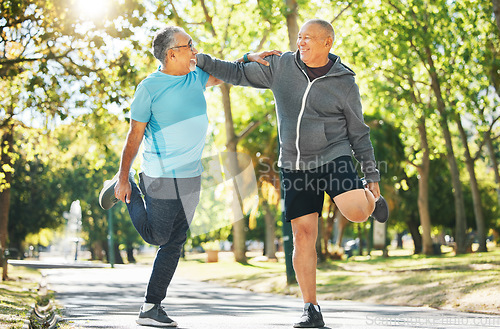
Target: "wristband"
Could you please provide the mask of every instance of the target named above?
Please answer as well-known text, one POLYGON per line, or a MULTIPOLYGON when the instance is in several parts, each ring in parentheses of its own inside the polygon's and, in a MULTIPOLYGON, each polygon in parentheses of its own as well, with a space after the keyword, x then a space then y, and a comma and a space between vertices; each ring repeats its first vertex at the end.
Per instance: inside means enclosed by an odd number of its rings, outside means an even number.
POLYGON ((248 54, 250 54, 250 52, 248 52, 243 55, 243 59, 244 63, 249 63, 250 61, 248 58, 248 54))

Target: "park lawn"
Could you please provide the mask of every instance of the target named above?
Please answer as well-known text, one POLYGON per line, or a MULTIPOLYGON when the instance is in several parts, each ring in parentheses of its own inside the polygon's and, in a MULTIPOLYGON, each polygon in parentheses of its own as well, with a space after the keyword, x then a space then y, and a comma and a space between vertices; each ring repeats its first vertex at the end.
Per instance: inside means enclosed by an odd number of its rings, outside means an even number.
MULTIPOLYGON (((326 262, 319 264, 317 274, 318 300, 348 300, 380 304, 422 306, 443 309, 451 309, 470 312, 500 314, 500 248, 493 248, 487 253, 476 253, 458 256, 448 253, 441 256, 431 256, 411 255, 407 252, 394 250, 389 252, 390 258, 384 258, 376 252, 372 252, 372 257, 355 256, 347 260, 326 262)), ((257 261, 260 257, 250 258, 247 265, 235 263, 231 253, 221 253, 219 263, 206 263, 204 254, 189 255, 179 265, 177 275, 196 280, 243 288, 251 291, 276 293, 300 296, 297 284, 286 286, 285 266, 283 258, 276 262, 267 262, 257 261)))
POLYGON ((5 281, 0 281, 0 328, 22 328, 25 320, 27 321, 28 313, 36 302, 38 285, 41 277, 39 271, 18 266, 9 266, 9 280, 5 281))

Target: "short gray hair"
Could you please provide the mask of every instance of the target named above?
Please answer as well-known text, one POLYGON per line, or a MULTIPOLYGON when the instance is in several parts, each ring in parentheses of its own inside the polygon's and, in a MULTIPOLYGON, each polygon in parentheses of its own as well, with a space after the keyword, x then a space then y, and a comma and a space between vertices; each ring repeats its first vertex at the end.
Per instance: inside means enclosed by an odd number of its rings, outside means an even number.
POLYGON ((304 25, 309 24, 316 24, 320 26, 328 36, 332 37, 332 40, 335 40, 335 35, 334 30, 331 24, 327 21, 320 19, 310 19, 312 20, 308 20, 304 25))
POLYGON ((168 49, 174 47, 176 44, 176 34, 180 32, 184 32, 184 30, 177 26, 167 26, 156 33, 156 34, 153 40, 153 55, 164 65, 166 53, 168 49))

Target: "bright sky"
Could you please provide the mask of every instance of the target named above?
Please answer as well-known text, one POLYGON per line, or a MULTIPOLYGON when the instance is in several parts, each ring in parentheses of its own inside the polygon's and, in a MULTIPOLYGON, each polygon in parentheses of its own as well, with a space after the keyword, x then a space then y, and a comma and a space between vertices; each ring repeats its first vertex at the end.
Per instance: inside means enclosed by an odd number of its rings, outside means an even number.
POLYGON ((105 15, 109 9, 110 4, 110 0, 77 0, 76 5, 82 19, 90 19, 94 20, 100 17, 105 15))

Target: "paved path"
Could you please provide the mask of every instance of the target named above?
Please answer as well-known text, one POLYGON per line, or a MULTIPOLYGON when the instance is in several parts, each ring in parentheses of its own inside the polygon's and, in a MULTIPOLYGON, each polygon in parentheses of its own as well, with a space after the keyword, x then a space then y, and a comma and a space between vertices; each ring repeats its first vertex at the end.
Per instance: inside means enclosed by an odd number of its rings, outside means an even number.
MULTIPOLYGON (((190 281, 175 276, 166 299, 163 304, 172 318, 178 322, 180 329, 263 329, 292 328, 291 324, 297 319, 301 312, 302 300, 292 297, 267 294, 257 294, 238 289, 221 287, 216 285, 190 281)), ((89 328, 148 328, 136 325, 135 322, 150 272, 150 267, 132 266, 128 265, 116 268, 70 269, 43 269, 49 288, 56 291, 56 300, 66 307, 62 316, 76 327, 89 328)), ((374 305, 344 301, 322 301, 321 303, 327 329, 346 328, 371 328, 375 329, 388 328, 447 328, 500 328, 500 316, 492 316, 436 310, 425 308, 374 305)))

